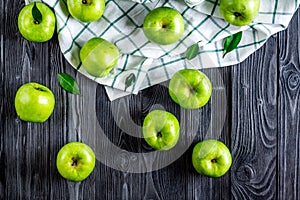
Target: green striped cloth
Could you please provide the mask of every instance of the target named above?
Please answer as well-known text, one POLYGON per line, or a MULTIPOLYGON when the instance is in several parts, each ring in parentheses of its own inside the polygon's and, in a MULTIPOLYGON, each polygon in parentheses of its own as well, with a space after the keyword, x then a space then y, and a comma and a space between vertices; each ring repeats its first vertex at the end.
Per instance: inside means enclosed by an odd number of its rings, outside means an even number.
MULTIPOLYGON (((66 0, 41 0, 54 9, 57 19, 57 28, 60 47, 63 54, 70 64, 80 72, 89 78, 105 86, 110 101, 132 93, 136 94, 143 89, 170 79, 175 72, 184 68, 194 68, 198 69, 227 66, 239 63, 246 59, 249 55, 262 46, 271 35, 286 28, 288 24, 299 5, 299 0, 262 0, 259 14, 253 22, 247 26, 239 27, 230 25, 221 18, 219 10, 219 0, 206 0, 200 4, 191 7, 183 1, 167 0, 106 0, 106 6, 105 11, 100 20, 90 23, 82 23, 72 18, 68 12, 66 0), (156 7, 162 7, 160 6, 172 7, 181 12, 185 21, 185 31, 180 41, 172 45, 162 46, 151 43, 145 37, 142 30, 143 20, 147 13, 156 7), (119 48, 122 55, 117 67, 107 76, 103 78, 98 78, 88 75, 82 66, 79 57, 79 51, 83 44, 92 37, 101 37, 113 43, 119 48), (243 31, 242 41, 236 49, 228 54, 223 59, 223 39, 232 34, 239 32, 243 31), (189 61, 185 57, 185 53, 188 47, 199 41, 200 51, 197 57, 189 61), (132 72, 136 77, 136 81, 129 87, 125 90, 125 80, 132 72)), ((27 0, 27 4, 33 0, 27 0)))

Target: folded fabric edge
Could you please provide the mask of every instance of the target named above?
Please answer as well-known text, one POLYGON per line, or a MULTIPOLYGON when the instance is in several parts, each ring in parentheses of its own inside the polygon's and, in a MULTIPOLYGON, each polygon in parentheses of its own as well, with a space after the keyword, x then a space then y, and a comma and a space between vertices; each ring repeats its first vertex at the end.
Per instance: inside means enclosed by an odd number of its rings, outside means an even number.
MULTIPOLYGON (((129 92, 124 92, 124 91, 112 88, 108 86, 105 86, 106 93, 110 101, 113 101, 126 96, 130 95, 134 94, 129 92)), ((136 95, 135 93, 134 95, 136 95)))

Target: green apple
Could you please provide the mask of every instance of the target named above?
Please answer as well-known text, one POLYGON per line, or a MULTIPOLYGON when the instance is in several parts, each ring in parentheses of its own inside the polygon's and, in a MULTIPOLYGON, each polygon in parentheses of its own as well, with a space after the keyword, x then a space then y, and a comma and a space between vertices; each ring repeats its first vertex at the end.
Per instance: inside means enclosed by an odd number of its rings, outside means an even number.
POLYGON ((71 15, 73 17, 78 20, 82 22, 91 22, 96 21, 102 17, 105 7, 105 0, 67 0, 67 5, 69 12, 71 15))
POLYGON ((31 82, 21 86, 18 90, 15 96, 15 107, 17 114, 20 118, 21 120, 31 122, 44 122, 49 118, 53 111, 55 104, 55 99, 53 94, 49 88, 40 84, 32 82, 31 82))
POLYGON ((253 20, 258 14, 260 7, 260 0, 221 0, 220 3, 220 12, 223 18, 228 22, 234 25, 239 26, 243 26, 248 24, 252 22, 253 20))
POLYGON ((229 169, 232 163, 232 159, 231 154, 229 150, 225 144, 220 141, 216 140, 205 140, 195 145, 192 155, 192 163, 197 172, 203 175, 205 175, 211 177, 220 177, 224 175, 229 169))
POLYGON ((176 10, 172 8, 168 7, 159 7, 149 12, 144 19, 143 26, 143 31, 146 37, 151 41, 158 44, 165 45, 171 44, 174 43, 180 39, 184 31, 184 21, 182 15, 176 10))
POLYGON ((87 41, 83 46, 80 51, 80 59, 85 70, 91 75, 97 77, 103 77, 107 75, 117 64, 119 60, 120 56, 120 54, 118 48, 112 43, 104 39, 95 37, 87 41))
POLYGON ((70 142, 62 147, 59 151, 57 155, 56 164, 58 171, 61 175, 63 177, 68 180, 72 181, 77 182, 81 181, 85 179, 91 174, 94 169, 96 160, 95 155, 92 149, 87 145, 83 143, 79 142, 70 142))
POLYGON ((210 81, 208 77, 203 73, 195 69, 184 69, 175 73, 172 77, 169 84, 169 92, 171 99, 182 107, 188 109, 196 109, 201 107, 205 105, 209 100, 211 96, 212 90, 212 86, 210 81))
POLYGON ((172 148, 177 144, 180 134, 180 128, 179 123, 177 119, 174 115, 169 112, 161 110, 154 110, 149 113, 148 113, 143 122, 143 126, 142 129, 144 138, 147 143, 152 147, 157 150, 168 150, 172 148))
POLYGON ((55 29, 56 24, 56 20, 55 16, 53 12, 46 4, 39 2, 32 2, 21 9, 21 10, 18 17, 18 28, 22 36, 26 39, 30 41, 37 42, 45 42, 51 39, 53 36, 55 29), (35 14, 34 10, 41 14, 40 19, 39 16, 37 21, 34 12, 35 14), (36 9, 32 8, 37 8, 37 11, 36 9))

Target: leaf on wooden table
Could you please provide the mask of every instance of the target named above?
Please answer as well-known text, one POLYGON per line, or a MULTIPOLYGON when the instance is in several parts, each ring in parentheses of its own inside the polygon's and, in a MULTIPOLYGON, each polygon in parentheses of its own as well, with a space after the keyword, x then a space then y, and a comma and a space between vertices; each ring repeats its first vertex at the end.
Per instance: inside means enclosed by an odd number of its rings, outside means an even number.
POLYGON ((58 81, 61 87, 67 91, 73 94, 78 94, 78 95, 80 94, 80 90, 78 85, 74 78, 68 74, 64 73, 59 73, 57 79, 58 77, 58 81))
POLYGON ((224 43, 224 51, 223 58, 224 58, 226 54, 230 52, 236 48, 240 42, 242 37, 242 31, 239 32, 235 34, 231 35, 224 39, 225 40, 224 43))

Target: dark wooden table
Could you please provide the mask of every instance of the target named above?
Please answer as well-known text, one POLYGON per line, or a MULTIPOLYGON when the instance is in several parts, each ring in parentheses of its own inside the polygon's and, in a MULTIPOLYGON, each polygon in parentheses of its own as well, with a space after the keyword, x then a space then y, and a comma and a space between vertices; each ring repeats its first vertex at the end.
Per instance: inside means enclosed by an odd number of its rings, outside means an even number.
MULTIPOLYGON (((224 83, 214 88, 217 101, 219 97, 217 90, 227 91, 222 109, 226 109, 226 117, 220 133, 208 132, 210 124, 217 122, 211 121, 212 107, 211 103, 203 108, 195 111, 184 111, 171 101, 166 88, 167 83, 154 86, 139 93, 112 102, 108 100, 103 86, 98 85, 79 74, 67 63, 60 51, 56 36, 48 43, 39 44, 26 41, 20 35, 17 28, 17 14, 24 5, 24 1, 10 1, 2 0, 0 4, 1 25, 0 52, 0 199, 165 199, 300 199, 300 125, 299 121, 300 113, 299 103, 300 97, 300 77, 299 56, 300 42, 299 11, 295 14, 288 29, 271 37, 264 46, 239 65, 216 69, 202 70, 212 78, 220 73, 224 83), (131 173, 132 168, 131 164, 138 158, 132 153, 143 153, 152 152, 142 139, 131 135, 139 132, 144 116, 154 107, 163 108, 174 113, 180 120, 185 131, 184 136, 189 139, 189 148, 177 159, 166 167, 147 173, 131 173), (14 96, 19 86, 32 80, 48 86, 55 93, 56 103, 54 113, 46 123, 41 124, 27 123, 19 120, 14 109, 14 96), (56 168, 56 154, 61 147, 71 141, 85 141, 95 149, 98 159, 95 169, 89 178, 79 183, 68 182, 60 176, 56 168), (230 147, 234 161, 230 170, 225 176, 215 179, 198 175, 193 168, 191 162, 191 154, 194 144, 206 138, 219 139, 230 147), (59 87, 56 76, 60 72, 66 72, 76 77, 83 90, 83 96, 79 97, 67 93, 59 87), (100 140, 103 135, 114 145, 122 149, 120 154, 105 149, 100 140), (115 160, 114 167, 108 167, 109 160, 115 160), (95 122, 99 123, 95 126, 90 124, 95 122)), ((143 165, 153 167, 156 163, 151 163, 146 156, 143 165)))

